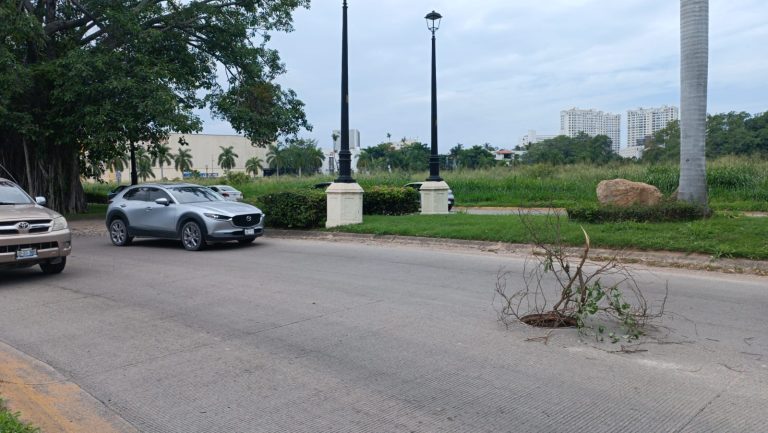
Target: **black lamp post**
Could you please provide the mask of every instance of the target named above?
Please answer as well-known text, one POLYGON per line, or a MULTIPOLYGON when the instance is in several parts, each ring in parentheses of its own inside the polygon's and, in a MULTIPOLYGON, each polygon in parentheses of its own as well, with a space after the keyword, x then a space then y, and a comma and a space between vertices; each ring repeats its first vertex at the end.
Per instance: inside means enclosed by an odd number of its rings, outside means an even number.
POLYGON ((437 118, 436 58, 436 42, 435 33, 439 28, 441 22, 442 16, 434 10, 425 16, 428 28, 432 33, 432 59, 431 82, 431 152, 429 165, 430 171, 430 176, 425 180, 438 182, 444 180, 440 177, 439 170, 438 141, 437 118))
POLYGON ((136 152, 135 145, 132 141, 130 144, 130 151, 131 173, 131 185, 137 185, 138 183, 137 163, 136 158, 136 152))
POLYGON ((343 7, 342 51, 341 103, 341 129, 340 133, 341 147, 339 154, 339 177, 334 181, 338 183, 353 183, 355 182, 351 175, 351 153, 349 149, 349 102, 348 79, 348 54, 347 31, 347 1, 343 0, 343 7))

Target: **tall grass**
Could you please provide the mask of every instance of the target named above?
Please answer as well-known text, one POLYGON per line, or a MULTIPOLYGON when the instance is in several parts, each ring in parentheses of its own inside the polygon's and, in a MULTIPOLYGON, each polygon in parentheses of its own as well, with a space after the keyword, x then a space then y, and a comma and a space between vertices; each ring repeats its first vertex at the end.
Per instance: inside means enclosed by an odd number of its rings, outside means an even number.
MULTIPOLYGON (((496 167, 484 170, 444 171, 441 174, 454 192, 457 206, 550 206, 563 207, 596 203, 596 185, 603 180, 620 178, 652 184, 668 195, 678 187, 679 167, 675 164, 652 165, 631 163, 616 163, 602 166, 580 164, 565 166, 536 165, 509 167, 496 167)), ((716 209, 752 211, 768 211, 768 161, 743 157, 725 157, 708 161, 707 172, 710 206, 716 209)), ((315 176, 298 178, 293 176, 276 176, 269 178, 261 178, 245 184, 233 185, 243 192, 247 200, 269 193, 311 188, 315 183, 333 181, 333 176, 315 176)), ((364 189, 377 185, 402 185, 411 181, 420 181, 426 179, 428 172, 418 173, 389 173, 359 174, 354 177, 364 189)), ((107 191, 111 186, 89 185, 87 191, 107 191)), ((203 184, 223 183, 223 179, 198 181, 203 184)))

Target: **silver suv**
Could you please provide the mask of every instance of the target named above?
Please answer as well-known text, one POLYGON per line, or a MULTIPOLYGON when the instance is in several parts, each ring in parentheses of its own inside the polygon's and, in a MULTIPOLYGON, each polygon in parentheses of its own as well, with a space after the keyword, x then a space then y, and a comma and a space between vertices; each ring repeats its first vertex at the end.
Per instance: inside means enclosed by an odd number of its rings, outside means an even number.
POLYGON ((260 209, 248 204, 228 201, 207 187, 191 184, 144 184, 127 188, 119 193, 111 200, 107 210, 106 223, 112 243, 118 246, 125 246, 130 244, 134 237, 154 237, 181 240, 185 250, 196 251, 202 249, 209 242, 237 241, 241 244, 251 243, 264 232, 264 216, 260 209))
POLYGON ((44 273, 55 274, 62 272, 66 264, 66 258, 71 252, 71 234, 65 218, 58 213, 44 207, 46 200, 41 197, 33 199, 17 185, 9 180, 0 178, 0 269, 28 267, 39 265, 44 273))

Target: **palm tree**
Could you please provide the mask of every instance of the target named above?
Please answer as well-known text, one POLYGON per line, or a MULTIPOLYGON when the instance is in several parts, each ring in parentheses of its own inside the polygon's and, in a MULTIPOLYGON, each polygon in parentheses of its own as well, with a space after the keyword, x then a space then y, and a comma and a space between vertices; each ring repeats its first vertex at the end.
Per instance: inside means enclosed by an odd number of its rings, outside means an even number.
POLYGON ((111 159, 106 162, 106 167, 114 173, 121 172, 129 165, 128 157, 125 153, 121 153, 123 154, 116 155, 111 159))
POLYGON ((179 147, 177 154, 173 156, 174 166, 177 171, 182 172, 191 171, 193 164, 191 150, 179 147))
POLYGON ((258 174, 260 170, 263 170, 263 161, 259 157, 255 156, 246 161, 245 167, 246 173, 253 175, 254 177, 258 174))
POLYGON ((155 175, 152 169, 152 158, 143 147, 139 147, 136 152, 137 166, 137 173, 138 177, 142 179, 145 183, 148 177, 155 178, 155 175))
POLYGON ((161 143, 154 146, 150 152, 151 157, 151 161, 153 165, 159 165, 161 173, 161 179, 165 179, 163 169, 164 165, 169 165, 172 163, 172 159, 171 148, 165 144, 161 143))
POLYGON ((233 146, 226 147, 220 146, 221 152, 218 157, 218 164, 223 170, 228 171, 235 167, 236 160, 239 156, 233 151, 233 146))
POLYGON ((678 193, 678 199, 694 204, 706 206, 707 202, 705 147, 708 67, 708 0, 681 0, 681 118, 680 177, 678 193))
POLYGON ((277 174, 279 178, 280 172, 280 167, 285 165, 287 158, 286 149, 279 143, 276 144, 270 144, 268 148, 267 158, 267 162, 270 166, 270 168, 276 168, 277 174))

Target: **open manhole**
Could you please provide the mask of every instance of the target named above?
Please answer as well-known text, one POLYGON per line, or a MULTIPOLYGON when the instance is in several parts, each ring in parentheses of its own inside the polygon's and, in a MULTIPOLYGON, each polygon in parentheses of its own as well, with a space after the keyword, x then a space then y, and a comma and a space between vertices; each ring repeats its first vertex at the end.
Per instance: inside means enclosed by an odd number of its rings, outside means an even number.
POLYGON ((577 324, 576 318, 562 314, 558 312, 550 311, 552 312, 535 313, 529 314, 521 317, 520 320, 525 323, 531 326, 550 328, 571 327, 575 327, 577 324))

